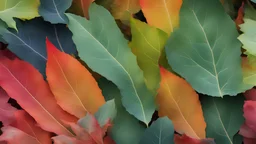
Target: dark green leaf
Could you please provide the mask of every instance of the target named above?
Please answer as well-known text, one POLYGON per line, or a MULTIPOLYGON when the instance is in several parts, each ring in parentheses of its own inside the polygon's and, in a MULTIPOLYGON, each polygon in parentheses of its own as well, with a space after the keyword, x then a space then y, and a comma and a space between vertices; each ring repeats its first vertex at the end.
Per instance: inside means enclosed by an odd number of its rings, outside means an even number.
POLYGON ((171 120, 167 117, 164 117, 160 118, 154 122, 152 124, 149 128, 147 128, 140 142, 140 144, 174 144, 173 140, 174 138, 174 128, 171 120))
POLYGON ((214 138, 216 143, 219 144, 234 144, 233 138, 235 135, 239 130, 242 124, 244 123, 243 112, 244 96, 240 95, 239 95, 235 97, 226 96, 223 98, 212 97, 202 96, 201 99, 202 106, 205 119, 205 120, 207 124, 206 131, 207 137, 214 138))
POLYGON ((67 29, 65 25, 52 25, 49 23, 44 21, 40 18, 29 21, 17 21, 17 25, 18 33, 13 29, 8 29, 0 28, 0 33, 5 41, 9 44, 8 48, 20 58, 32 64, 36 68, 45 76, 45 70, 47 57, 46 50, 46 37, 48 37, 51 42, 60 50, 70 54, 75 54, 76 52, 75 46, 72 40, 72 33, 67 29))

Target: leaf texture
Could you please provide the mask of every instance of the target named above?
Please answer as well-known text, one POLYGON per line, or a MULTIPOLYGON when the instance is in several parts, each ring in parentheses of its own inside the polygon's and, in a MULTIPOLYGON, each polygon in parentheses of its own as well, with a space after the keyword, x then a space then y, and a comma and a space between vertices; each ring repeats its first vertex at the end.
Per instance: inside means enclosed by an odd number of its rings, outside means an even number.
POLYGON ((241 95, 239 95, 235 97, 226 97, 222 98, 212 97, 202 96, 200 100, 202 104, 204 115, 205 120, 207 125, 206 130, 207 137, 214 138, 215 142, 218 144, 232 144, 234 143, 233 138, 235 135, 239 130, 244 121, 244 119, 242 116, 243 112, 242 109, 244 101, 244 97, 241 95))
POLYGON ((175 134, 174 140, 175 142, 175 144, 215 144, 214 139, 195 139, 190 137, 186 135, 178 136, 180 135, 175 134))
POLYGON ((160 72, 158 62, 160 58, 160 56, 162 52, 167 39, 168 39, 168 35, 164 32, 159 29, 150 26, 145 23, 142 22, 133 18, 131 18, 131 24, 132 40, 130 44, 131 49, 132 47, 132 52, 137 56, 137 60, 139 65, 143 72, 146 84, 149 90, 151 90, 152 94, 156 95, 157 92, 156 92, 159 87, 160 79, 160 72))
POLYGON ((201 139, 199 138, 205 138, 205 132, 206 124, 204 120, 202 109, 199 99, 198 95, 187 82, 183 79, 162 68, 161 69, 161 82, 157 97, 157 102, 159 106, 159 113, 158 113, 160 117, 167 116, 172 120, 175 130, 176 131, 181 134, 185 134, 193 138, 201 139))
POLYGON ((47 80, 52 91, 58 103, 63 109, 79 118, 81 118, 85 116, 87 112, 95 114, 98 110, 105 102, 104 98, 99 87, 96 81, 88 70, 77 60, 71 56, 59 50, 47 39, 46 42, 48 57, 47 65, 46 70, 47 80))
POLYGON ((148 128, 146 130, 141 138, 140 144, 174 144, 173 141, 174 133, 174 129, 172 123, 172 121, 167 117, 164 117, 160 118, 156 121, 152 123, 152 125, 148 128))
POLYGON ((238 34, 235 23, 231 19, 225 12, 220 2, 211 0, 184 0, 183 3, 180 14, 180 28, 173 32, 166 45, 166 52, 169 64, 171 65, 172 69, 187 80, 197 92, 213 96, 223 97, 225 95, 237 95, 240 91, 240 85, 242 82, 242 74, 240 53, 241 55, 240 47, 241 45, 237 39, 238 34))
POLYGON ((36 123, 32 117, 23 110, 17 110, 15 113, 15 122, 12 123, 11 126, 7 126, 2 128, 3 132, 3 134, 4 135, 0 136, 0 141, 3 140, 9 142, 7 143, 16 144, 51 144, 51 137, 50 139, 51 134, 50 133, 43 130, 40 127, 36 126, 36 123))
POLYGON ((72 0, 41 0, 41 1, 39 9, 39 14, 43 17, 45 21, 48 21, 52 23, 53 24, 62 23, 66 24, 68 23, 68 19, 65 14, 64 14, 67 9, 71 6, 72 2, 72 0))
POLYGON ((13 60, 9 60, 8 58, 2 56, 0 59, 0 84, 10 97, 16 100, 18 104, 32 116, 40 126, 43 129, 47 131, 53 132, 57 134, 61 134, 72 135, 72 133, 67 129, 62 121, 68 121, 72 122, 76 120, 74 117, 68 114, 61 109, 56 103, 56 101, 47 84, 44 80, 41 74, 31 65, 23 61, 17 59, 13 60))
POLYGON ((135 144, 139 143, 140 139, 143 134, 145 130, 144 126, 140 124, 138 120, 127 112, 123 106, 121 102, 121 97, 120 90, 112 83, 103 78, 100 78, 98 82, 101 89, 106 100, 110 100, 115 99, 115 104, 117 111, 116 117, 115 118, 113 122, 113 125, 109 131, 109 133, 111 137, 117 144, 129 144, 133 143, 135 144))
POLYGON ((4 126, 6 126, 13 122, 15 119, 15 118, 14 114, 17 109, 11 106, 8 102, 9 98, 10 98, 5 91, 1 88, 0 89, 0 120, 4 126))
POLYGON ((1 0, 0 5, 0 19, 2 19, 8 26, 17 30, 15 21, 13 18, 27 19, 29 20, 39 16, 38 11, 39 1, 37 0, 1 0))
POLYGON ((0 29, 0 33, 5 41, 8 43, 8 49, 14 53, 20 58, 30 63, 44 75, 45 75, 45 71, 47 56, 45 40, 47 36, 51 42, 59 49, 69 54, 76 54, 75 46, 72 40, 72 34, 65 25, 52 25, 48 22, 44 22, 42 18, 37 18, 30 21, 23 22, 19 21, 17 23, 17 27, 19 32, 9 29, 0 29))
POLYGON ((179 14, 182 3, 182 0, 140 0, 140 5, 144 15, 149 25, 156 27, 164 31, 169 35, 170 35, 170 33, 174 31, 174 29, 178 27, 179 23, 179 14))
POLYGON ((147 125, 150 121, 153 113, 155 109, 155 106, 153 97, 149 90, 148 90, 144 81, 143 73, 137 64, 136 58, 133 54, 128 46, 127 42, 118 28, 113 18, 107 10, 97 4, 93 3, 89 9, 90 21, 78 16, 71 14, 67 14, 69 21, 69 28, 73 34, 73 39, 78 49, 79 55, 92 70, 96 72, 110 80, 115 84, 121 89, 122 98, 122 102, 127 111, 138 119, 142 121, 147 125))
POLYGON ((75 14, 85 17, 85 18, 89 19, 89 8, 91 3, 95 1, 93 0, 73 0, 72 5, 69 10, 69 12, 75 14))
POLYGON ((132 16, 134 14, 140 11, 140 9, 139 0, 113 0, 112 4, 111 5, 111 13, 115 19, 119 19, 125 24, 129 25, 130 23, 130 19, 132 16))

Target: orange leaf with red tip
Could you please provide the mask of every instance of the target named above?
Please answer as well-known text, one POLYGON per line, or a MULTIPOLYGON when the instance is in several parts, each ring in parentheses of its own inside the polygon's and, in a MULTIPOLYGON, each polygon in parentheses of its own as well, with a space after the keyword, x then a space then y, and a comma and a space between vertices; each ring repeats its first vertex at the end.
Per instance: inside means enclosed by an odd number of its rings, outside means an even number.
POLYGON ((160 87, 158 91, 157 102, 159 106, 159 117, 168 116, 172 121, 175 129, 178 133, 182 134, 184 133, 189 136, 193 138, 205 138, 205 133, 206 123, 205 123, 201 106, 198 95, 188 83, 183 79, 175 75, 163 68, 161 68, 161 80, 160 87))
POLYGON ((32 117, 28 115, 25 111, 21 110, 17 110, 15 113, 15 118, 16 118, 15 122, 12 123, 11 126, 7 126, 2 128, 3 132, 3 134, 4 135, 0 136, 0 140, 2 140, 6 141, 11 144, 51 144, 52 142, 51 143, 50 133, 43 130, 40 127, 36 126, 36 123, 32 117))
POLYGON ((147 20, 148 24, 152 26, 156 27, 164 31, 169 35, 172 31, 173 33, 174 28, 178 27, 179 23, 179 14, 182 3, 182 0, 140 0, 140 5, 144 15, 147 20))
POLYGON ((215 144, 215 143, 213 139, 195 139, 190 137, 186 135, 185 134, 181 136, 176 134, 174 138, 175 144, 215 144))
POLYGON ((3 124, 5 126, 10 125, 8 124, 12 123, 15 118, 14 115, 15 110, 16 112, 16 108, 12 107, 9 103, 8 105, 9 96, 6 93, 1 87, 0 89, 0 120, 3 124))
POLYGON ((47 131, 53 132, 57 134, 63 134, 72 136, 73 135, 65 126, 62 120, 67 121, 73 122, 77 120, 76 118, 70 115, 64 111, 58 106, 54 97, 50 90, 49 86, 47 84, 44 80, 43 77, 33 66, 26 62, 17 59, 11 60, 5 57, 0 57, 0 85, 7 93, 10 97, 16 100, 18 104, 32 116, 40 126, 43 129, 47 131))
POLYGON ((50 87, 58 103, 63 109, 79 118, 81 118, 85 116, 87 112, 93 113, 97 112, 100 107, 104 105, 105 101, 101 91, 96 81, 91 74, 81 63, 71 56, 65 53, 60 51, 48 40, 46 42, 47 47, 48 59, 46 69, 47 80, 48 80, 50 87))

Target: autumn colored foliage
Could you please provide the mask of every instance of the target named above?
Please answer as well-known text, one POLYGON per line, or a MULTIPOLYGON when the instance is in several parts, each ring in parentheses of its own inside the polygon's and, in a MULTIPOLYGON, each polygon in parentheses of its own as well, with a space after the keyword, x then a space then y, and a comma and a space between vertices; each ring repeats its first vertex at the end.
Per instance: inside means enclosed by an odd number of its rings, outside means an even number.
POLYGON ((256 144, 256 78, 256 0, 250 0, 0 0, 0 119, 1 125, 0 144, 256 144))

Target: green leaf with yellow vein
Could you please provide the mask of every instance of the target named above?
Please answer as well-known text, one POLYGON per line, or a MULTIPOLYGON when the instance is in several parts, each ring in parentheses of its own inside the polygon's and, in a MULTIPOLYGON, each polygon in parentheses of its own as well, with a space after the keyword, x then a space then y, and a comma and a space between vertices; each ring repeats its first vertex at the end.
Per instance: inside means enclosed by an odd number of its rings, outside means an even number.
POLYGON ((180 28, 173 32, 168 41, 166 47, 166 52, 169 64, 171 65, 172 69, 187 80, 197 92, 213 96, 223 97, 225 95, 236 95, 241 91, 240 86, 242 82, 241 57, 240 56, 241 52, 240 48, 241 44, 237 38, 238 34, 235 23, 225 12, 223 7, 219 1, 213 0, 184 0, 180 13, 180 28))
POLYGON ((115 22, 114 18, 111 15, 106 9, 94 3, 89 7, 89 13, 90 21, 82 17, 71 14, 67 14, 69 21, 68 27, 72 31, 73 35, 73 39, 77 47, 77 49, 82 60, 94 71, 98 73, 114 83, 120 90, 122 97, 122 103, 128 112, 133 115, 138 119, 142 121, 147 125, 151 121, 152 115, 155 110, 154 98, 150 91, 148 90, 144 81, 143 73, 139 67, 137 63, 136 58, 128 46, 128 41, 126 40, 115 22))
POLYGON ((159 87, 160 79, 160 71, 158 63, 160 56, 162 52, 167 39, 168 39, 168 35, 160 29, 150 26, 147 24, 138 20, 131 18, 131 22, 132 42, 131 40, 130 47, 131 47, 133 52, 137 57, 137 59, 138 63, 144 74, 145 81, 148 88, 156 96, 156 92, 159 87))
POLYGON ((16 23, 13 18, 28 19, 32 19, 39 16, 38 12, 39 0, 1 0, 0 3, 0 18, 7 23, 8 26, 12 28, 16 29, 16 23))

